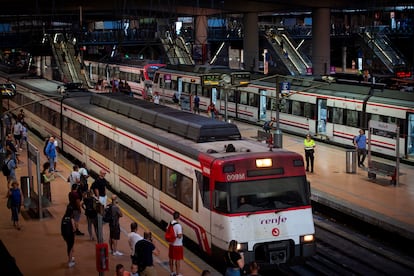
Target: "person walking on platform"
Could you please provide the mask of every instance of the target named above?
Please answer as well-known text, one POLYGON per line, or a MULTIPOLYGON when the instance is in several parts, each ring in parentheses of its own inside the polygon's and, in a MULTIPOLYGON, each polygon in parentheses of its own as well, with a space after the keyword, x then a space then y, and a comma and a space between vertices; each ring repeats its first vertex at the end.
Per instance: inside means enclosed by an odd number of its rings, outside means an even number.
POLYGON ((45 150, 45 153, 47 157, 50 164, 50 166, 49 171, 51 172, 55 170, 54 165, 55 165, 56 151, 54 140, 54 138, 55 137, 51 136, 45 150))
POLYGON ((78 171, 80 175, 80 188, 82 192, 88 192, 89 190, 88 186, 88 182, 89 174, 87 169, 86 168, 86 164, 83 162, 82 162, 78 171))
POLYGON ((117 195, 112 195, 111 200, 112 198, 112 205, 111 209, 112 213, 112 220, 109 224, 110 242, 110 247, 113 255, 116 256, 121 256, 124 254, 123 253, 117 250, 117 246, 118 242, 120 239, 120 225, 119 220, 123 215, 118 205, 117 195))
POLYGON ((69 269, 75 265, 75 259, 73 255, 74 251, 75 235, 75 224, 73 216, 73 209, 71 205, 69 204, 66 209, 64 216, 62 217, 61 224, 61 234, 67 246, 68 265, 69 269))
POLYGON ((172 276, 178 276, 182 274, 180 274, 181 266, 181 262, 183 259, 183 233, 181 224, 178 221, 180 217, 180 213, 176 210, 173 214, 173 220, 169 223, 174 226, 173 227, 175 234, 176 238, 174 242, 170 243, 169 248, 169 265, 171 273, 172 276))
POLYGON ((199 114, 200 114, 200 99, 198 95, 195 95, 194 100, 194 109, 193 107, 194 113, 199 114))
POLYGON ((209 116, 211 116, 212 119, 215 119, 218 114, 218 112, 216 108, 214 103, 212 101, 208 107, 207 112, 209 116))
POLYGON ((94 194, 98 199, 101 205, 106 206, 107 200, 106 191, 106 187, 108 183, 106 179, 105 178, 106 173, 104 170, 100 170, 98 178, 95 180, 91 186, 91 190, 95 193, 94 194))
POLYGON ((356 148, 358 157, 358 167, 363 167, 365 166, 364 163, 366 156, 367 153, 366 148, 367 139, 365 135, 365 131, 362 129, 359 130, 359 135, 354 137, 353 142, 356 148))
POLYGON ((241 271, 244 267, 245 265, 244 258, 244 254, 237 251, 237 246, 238 242, 235 240, 231 240, 229 244, 228 251, 225 253, 224 258, 226 265, 226 269, 225 276, 239 276, 241 275, 241 271))
POLYGON ((311 173, 315 172, 314 171, 314 155, 315 141, 312 139, 310 134, 307 134, 306 138, 304 141, 304 145, 306 164, 306 170, 308 173, 309 169, 309 164, 311 168, 311 173))
POLYGON ((19 182, 18 184, 17 180, 12 180, 11 183, 11 187, 9 191, 8 192, 8 198, 10 198, 10 202, 11 218, 13 222, 13 226, 18 230, 20 230, 21 229, 19 223, 19 215, 21 206, 23 202, 23 199, 21 191, 19 187, 19 182))
POLYGON ((5 174, 5 175, 7 179, 7 183, 9 183, 11 181, 16 180, 16 177, 15 170, 17 166, 16 164, 16 160, 12 158, 14 157, 10 151, 7 151, 6 159, 3 161, 6 166, 8 169, 8 174, 7 176, 3 170, 3 174, 5 174))

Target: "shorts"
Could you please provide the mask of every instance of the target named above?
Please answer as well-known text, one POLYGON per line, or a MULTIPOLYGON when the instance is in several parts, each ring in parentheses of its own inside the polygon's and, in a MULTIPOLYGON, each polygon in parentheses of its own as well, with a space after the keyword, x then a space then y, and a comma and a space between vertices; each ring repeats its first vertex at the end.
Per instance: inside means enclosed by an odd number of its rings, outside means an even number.
POLYGON ((169 259, 176 260, 183 260, 183 246, 176 246, 170 245, 169 248, 169 259))
POLYGON ((21 134, 17 135, 14 135, 14 139, 20 141, 21 139, 21 134))
POLYGON ((110 239, 119 240, 120 240, 120 228, 119 224, 115 225, 110 225, 109 230, 110 228, 110 239))
POLYGON ((77 222, 79 222, 81 215, 81 211, 77 210, 73 210, 74 221, 77 222))

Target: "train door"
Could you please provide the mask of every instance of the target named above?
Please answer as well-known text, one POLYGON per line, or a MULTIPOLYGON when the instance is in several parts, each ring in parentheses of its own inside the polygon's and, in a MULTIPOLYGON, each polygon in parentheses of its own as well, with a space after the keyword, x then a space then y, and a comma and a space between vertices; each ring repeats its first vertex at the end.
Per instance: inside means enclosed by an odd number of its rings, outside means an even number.
POLYGON ((147 194, 148 195, 147 200, 147 209, 151 216, 157 220, 161 220, 160 199, 161 171, 160 158, 160 154, 149 149, 147 149, 148 162, 147 166, 148 170, 147 177, 148 177, 147 194))
POLYGON ((407 134, 407 154, 409 159, 414 159, 414 114, 408 114, 407 123, 408 121, 407 134))
POLYGON ((259 93, 260 93, 259 104, 259 112, 258 116, 259 120, 263 120, 266 121, 267 119, 267 91, 265 90, 260 90, 259 93))
MULTIPOLYGON (((110 169, 113 173, 109 174, 111 179, 110 181, 111 185, 115 190, 116 191, 120 191, 119 172, 118 168, 118 164, 115 163, 117 162, 109 162, 111 163, 107 165, 109 166, 110 165, 111 166, 110 169)), ((118 155, 120 154, 118 150, 119 140, 119 135, 115 133, 113 135, 113 140, 111 141, 115 141, 111 144, 113 145, 113 149, 112 149, 114 156, 118 157, 119 159, 118 155)), ((116 157, 115 160, 117 159, 116 157)))
POLYGON ((325 99, 317 99, 317 131, 316 129, 317 134, 322 135, 326 135, 327 119, 327 100, 325 99))

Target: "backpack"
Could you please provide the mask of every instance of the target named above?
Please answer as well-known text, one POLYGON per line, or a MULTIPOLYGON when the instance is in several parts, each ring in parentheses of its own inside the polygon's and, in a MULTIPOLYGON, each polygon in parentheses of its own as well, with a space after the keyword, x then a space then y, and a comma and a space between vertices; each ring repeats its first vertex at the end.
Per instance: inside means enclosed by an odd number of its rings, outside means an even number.
POLYGON ((69 236, 73 235, 73 228, 72 224, 71 217, 67 216, 64 216, 61 221, 61 235, 64 237, 71 237, 69 236))
POLYGON ((177 223, 169 223, 169 224, 165 233, 165 240, 170 243, 172 243, 176 240, 176 236, 173 225, 179 224, 177 223))
POLYGON ((266 130, 270 130, 270 121, 266 121, 263 126, 263 129, 266 130))
POLYGON ((8 166, 9 161, 10 163, 10 158, 7 162, 3 162, 2 169, 3 175, 6 176, 10 176, 11 171, 10 170, 8 166))
POLYGON ((113 219, 112 210, 112 204, 110 204, 106 207, 105 207, 104 211, 103 220, 104 223, 112 223, 113 219))
POLYGON ((48 155, 46 149, 47 151, 48 142, 49 144, 49 139, 46 139, 43 150, 44 155, 48 156, 46 155, 48 155))

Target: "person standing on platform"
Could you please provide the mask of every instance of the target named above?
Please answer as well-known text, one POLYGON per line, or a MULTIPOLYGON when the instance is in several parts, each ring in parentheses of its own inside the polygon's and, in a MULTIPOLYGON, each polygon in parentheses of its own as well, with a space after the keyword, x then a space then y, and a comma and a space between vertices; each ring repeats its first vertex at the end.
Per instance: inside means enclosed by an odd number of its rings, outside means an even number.
POLYGON ((16 177, 15 170, 17 166, 16 164, 16 160, 14 159, 13 158, 12 153, 9 151, 7 151, 6 159, 3 161, 6 165, 9 171, 9 173, 10 174, 6 175, 7 181, 8 184, 11 181, 16 180, 16 177))
POLYGON ((131 231, 128 235, 128 243, 130 247, 131 251, 131 258, 133 257, 135 250, 135 245, 138 241, 143 239, 143 237, 137 233, 138 228, 138 224, 136 222, 132 222, 130 226, 131 231))
POLYGON ((54 141, 55 141, 53 136, 51 136, 45 150, 46 155, 50 164, 50 166, 49 171, 52 172, 56 169, 54 167, 56 155, 56 150, 54 141))
POLYGON ((58 151, 58 142, 54 136, 52 136, 54 140, 55 153, 54 162, 54 172, 58 172, 57 169, 56 165, 57 167, 58 151))
POLYGON ((22 150, 21 143, 23 127, 21 123, 21 122, 16 119, 16 121, 14 125, 13 126, 13 134, 15 142, 16 148, 20 148, 18 149, 22 150))
POLYGON ((11 134, 8 134, 7 138, 6 139, 6 151, 11 153, 11 158, 15 161, 16 166, 19 162, 17 151, 17 150, 13 142, 13 138, 11 134))
POLYGON ((28 142, 28 134, 27 125, 26 123, 22 123, 22 132, 21 147, 26 146, 27 148, 28 142))
POLYGON ((307 134, 306 138, 304 141, 304 145, 306 164, 306 170, 308 173, 309 169, 309 164, 311 168, 311 173, 315 172, 314 171, 314 154, 315 142, 312 138, 310 134, 307 134))
POLYGON ((62 217, 61 224, 61 234, 66 243, 67 247, 68 265, 69 269, 75 265, 75 259, 73 255, 74 251, 75 235, 75 224, 73 216, 73 210, 71 205, 69 204, 66 209, 64 216, 62 217))
POLYGON ((194 113, 196 114, 200 114, 200 99, 198 95, 195 95, 194 100, 194 113))
POLYGON ((212 101, 208 107, 207 112, 211 117, 212 119, 216 119, 215 118, 218 113, 214 103, 212 101))
POLYGON ((358 157, 358 167, 363 167, 365 166, 364 163, 366 156, 367 150, 366 152, 366 147, 367 139, 365 135, 365 131, 362 129, 359 130, 359 135, 354 137, 353 142, 356 148, 358 157))
POLYGON ((87 219, 88 230, 89 238, 91 241, 95 240, 92 230, 92 226, 93 226, 95 235, 98 239, 98 229, 97 212, 95 208, 94 207, 94 199, 92 191, 86 191, 88 192, 83 192, 83 199, 82 208, 84 209, 85 215, 87 219))
POLYGON ((238 244, 236 240, 231 240, 229 244, 228 251, 225 253, 224 258, 226 265, 226 269, 225 276, 239 276, 241 275, 241 271, 244 267, 245 263, 244 262, 244 255, 242 252, 238 252, 237 249, 237 244, 238 244))
POLYGON ((174 242, 170 243, 169 248, 169 265, 171 273, 170 275, 175 276, 180 276, 181 264, 182 259, 183 261, 183 233, 181 224, 178 221, 180 217, 180 213, 176 210, 173 214, 173 220, 169 223, 173 226, 176 238, 174 242))
POLYGON ((23 202, 23 199, 21 191, 19 187, 19 182, 18 184, 17 180, 12 180, 11 183, 11 187, 9 191, 8 192, 8 197, 10 198, 11 202, 10 208, 11 212, 11 220, 13 221, 13 225, 17 230, 21 230, 19 223, 19 215, 21 206, 23 202))
POLYGON ((50 202, 52 201, 51 196, 51 183, 55 178, 55 177, 53 172, 49 172, 50 163, 49 162, 45 162, 43 165, 43 169, 41 173, 41 182, 43 186, 43 196, 47 198, 49 201, 50 202))
POLYGON ((154 244, 152 240, 152 236, 151 232, 144 232, 144 238, 136 243, 134 252, 133 263, 137 264, 140 272, 139 275, 142 276, 156 276, 157 272, 154 267, 153 262, 153 255, 158 256, 160 255, 160 251, 154 244))
POLYGON ((83 192, 81 193, 88 192, 89 188, 88 187, 88 180, 89 176, 88 171, 86 168, 86 164, 83 162, 82 162, 78 171, 80 175, 80 190, 83 192))
POLYGON ((123 215, 118 205, 117 195, 112 195, 112 205, 111 209, 112 213, 112 220, 109 224, 110 240, 110 247, 113 255, 116 256, 121 256, 124 254, 123 253, 117 250, 117 246, 118 242, 120 239, 120 225, 119 220, 123 215))
POLYGON ((69 192, 68 196, 69 200, 69 204, 71 205, 73 212, 73 217, 75 224, 75 234, 81 236, 85 235, 79 229, 79 223, 81 215, 81 203, 82 199, 80 194, 79 193, 77 184, 73 184, 71 192, 69 192))
POLYGON ((69 176, 68 180, 72 188, 75 183, 78 187, 79 192, 80 190, 80 176, 79 169, 78 165, 73 165, 73 170, 69 176))
POLYGON ((105 178, 106 173, 104 170, 100 170, 98 178, 95 180, 91 186, 91 190, 95 193, 94 194, 98 199, 102 206, 103 205, 105 207, 107 202, 106 189, 106 187, 108 183, 106 179, 105 178))

